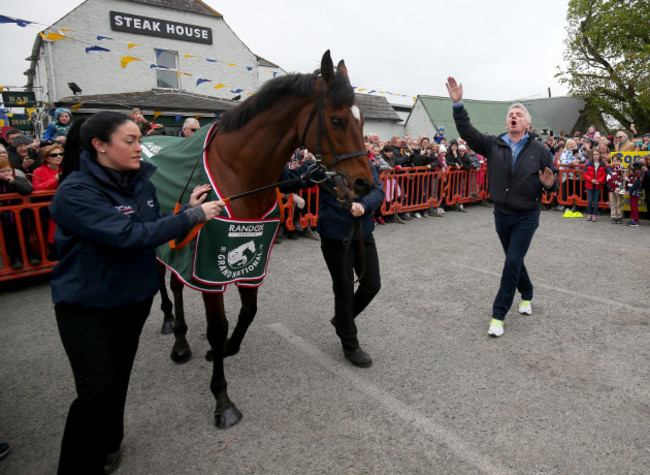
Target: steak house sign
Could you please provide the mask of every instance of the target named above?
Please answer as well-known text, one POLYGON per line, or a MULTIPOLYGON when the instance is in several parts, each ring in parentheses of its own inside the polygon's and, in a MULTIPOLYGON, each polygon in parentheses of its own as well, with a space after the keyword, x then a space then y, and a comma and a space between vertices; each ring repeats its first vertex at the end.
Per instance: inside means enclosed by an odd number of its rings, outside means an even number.
POLYGON ((180 40, 208 44, 212 44, 212 30, 205 27, 140 16, 120 12, 110 11, 110 17, 111 29, 114 31, 119 31, 145 35, 180 40))

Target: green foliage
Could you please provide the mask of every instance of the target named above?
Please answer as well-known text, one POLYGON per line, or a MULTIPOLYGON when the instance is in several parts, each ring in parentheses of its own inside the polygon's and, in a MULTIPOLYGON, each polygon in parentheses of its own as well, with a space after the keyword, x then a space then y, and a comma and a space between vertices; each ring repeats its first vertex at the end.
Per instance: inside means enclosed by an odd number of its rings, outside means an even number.
POLYGON ((564 58, 569 66, 558 74, 561 82, 568 85, 571 94, 584 99, 603 113, 611 115, 627 128, 634 122, 639 133, 650 131, 650 7, 647 0, 606 0, 602 1, 586 0, 570 0, 567 17, 568 22, 564 58))

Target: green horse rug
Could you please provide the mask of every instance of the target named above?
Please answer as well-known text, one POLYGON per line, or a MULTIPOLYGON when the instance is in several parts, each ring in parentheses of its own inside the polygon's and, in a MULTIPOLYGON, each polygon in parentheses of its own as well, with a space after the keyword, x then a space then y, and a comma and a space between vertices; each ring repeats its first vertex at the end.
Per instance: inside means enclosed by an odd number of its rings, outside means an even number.
MULTIPOLYGON (((229 205, 224 208, 221 215, 209 221, 187 245, 173 250, 168 243, 157 248, 157 258, 186 285, 197 290, 209 292, 223 292, 228 284, 234 283, 239 286, 260 286, 265 276, 272 247, 279 228, 280 218, 278 201, 258 220, 240 219, 232 215, 229 205)), ((206 200, 223 199, 212 172, 208 167, 206 145, 214 124, 202 128, 187 139, 169 136, 145 136, 142 141, 142 159, 158 167, 152 178, 163 214, 172 212, 177 201, 187 183, 187 191, 181 200, 187 202, 192 189, 198 185, 209 183, 212 188, 206 200)))

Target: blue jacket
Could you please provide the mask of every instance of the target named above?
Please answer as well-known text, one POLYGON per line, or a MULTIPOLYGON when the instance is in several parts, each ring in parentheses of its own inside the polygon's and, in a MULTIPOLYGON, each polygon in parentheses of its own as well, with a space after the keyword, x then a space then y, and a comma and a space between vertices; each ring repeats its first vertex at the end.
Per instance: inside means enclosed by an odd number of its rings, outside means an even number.
POLYGON ((60 259, 53 271, 51 283, 54 304, 75 304, 87 307, 113 308, 138 302, 156 294, 158 289, 155 248, 164 243, 189 231, 190 227, 189 219, 185 213, 160 218, 158 202, 153 184, 149 180, 156 167, 143 161, 127 189, 119 187, 108 175, 106 169, 93 160, 86 151, 80 155, 80 170, 73 173, 60 184, 50 207, 51 216, 57 224, 55 236, 60 259))
MULTIPOLYGON (((322 189, 320 195, 319 213, 317 231, 322 237, 329 239, 344 239, 348 238, 354 219, 349 210, 339 203, 333 195, 322 189)), ((361 217, 363 237, 370 235, 374 229, 373 213, 380 207, 384 200, 384 191, 374 166, 370 166, 375 186, 367 196, 358 197, 354 200, 362 205, 366 211, 361 217)), ((281 179, 283 181, 288 179, 300 177, 314 162, 308 161, 299 167, 292 169, 285 167, 281 179)), ((306 188, 311 188, 315 183, 310 180, 306 182, 302 181, 279 188, 284 193, 291 193, 306 188)), ((353 238, 358 240, 358 234, 353 238)), ((333 182, 329 184, 333 186, 333 182)))

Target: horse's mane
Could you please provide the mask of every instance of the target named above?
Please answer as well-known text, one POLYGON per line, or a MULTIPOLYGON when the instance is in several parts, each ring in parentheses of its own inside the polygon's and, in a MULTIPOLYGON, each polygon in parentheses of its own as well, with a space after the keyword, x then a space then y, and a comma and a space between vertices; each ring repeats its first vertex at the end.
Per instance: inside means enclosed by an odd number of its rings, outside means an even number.
MULTIPOLYGON (((218 123, 219 130, 226 132, 236 130, 246 125, 254 116, 267 110, 277 101, 291 95, 307 98, 314 94, 314 82, 319 72, 311 74, 290 74, 270 80, 255 94, 236 107, 223 113, 218 123)), ((334 106, 346 104, 353 105, 355 98, 354 91, 347 78, 340 71, 327 86, 327 95, 334 106)))

